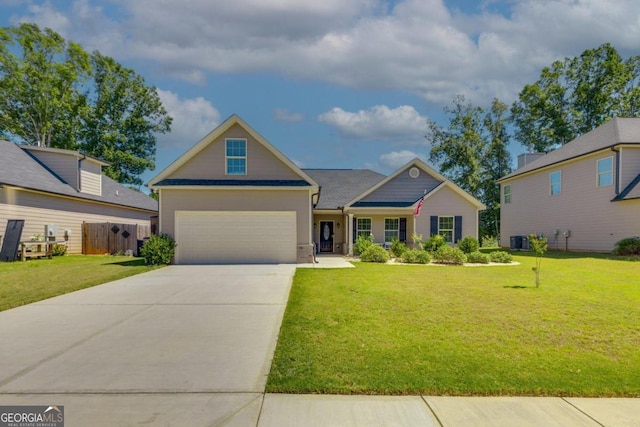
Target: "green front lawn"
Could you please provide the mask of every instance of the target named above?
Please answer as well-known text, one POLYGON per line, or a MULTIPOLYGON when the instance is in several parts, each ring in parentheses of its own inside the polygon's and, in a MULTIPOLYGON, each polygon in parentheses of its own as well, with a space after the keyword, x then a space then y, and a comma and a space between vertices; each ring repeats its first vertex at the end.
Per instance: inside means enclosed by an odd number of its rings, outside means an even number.
POLYGON ((522 265, 493 267, 454 267, 357 264, 357 269, 299 269, 296 273, 267 386, 269 392, 299 393, 469 395, 600 396, 640 396, 640 262, 609 259, 604 255, 548 253, 542 261, 540 288, 535 288, 532 255, 515 253, 515 259, 522 265))
POLYGON ((81 289, 93 286, 148 271, 158 267, 145 266, 144 260, 140 258, 109 256, 90 256, 73 255, 56 257, 50 259, 34 259, 23 262, 19 261, 10 263, 0 262, 0 311, 81 289))

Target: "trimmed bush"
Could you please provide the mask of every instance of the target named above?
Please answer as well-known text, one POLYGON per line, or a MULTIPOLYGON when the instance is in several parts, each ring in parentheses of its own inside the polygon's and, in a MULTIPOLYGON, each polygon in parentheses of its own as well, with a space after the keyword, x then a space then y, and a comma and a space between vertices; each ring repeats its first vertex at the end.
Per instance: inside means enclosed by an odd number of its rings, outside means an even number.
POLYGON ((67 246, 63 244, 56 244, 51 248, 52 256, 63 256, 67 254, 67 246))
POLYGON ((471 236, 466 236, 458 242, 458 248, 466 254, 470 254, 474 252, 477 252, 479 248, 479 244, 478 240, 471 236))
POLYGON ((513 261, 513 257, 510 253, 503 251, 494 251, 496 252, 491 252, 490 255, 491 262, 498 263, 510 263, 513 261))
POLYGON ((143 245, 140 251, 140 255, 144 258, 147 264, 156 265, 163 265, 170 264, 174 255, 176 244, 172 237, 163 233, 162 235, 152 235, 143 245))
POLYGON ((490 256, 487 254, 482 253, 478 251, 477 251, 467 254, 467 262, 472 263, 488 264, 490 261, 490 256))
POLYGON ((403 254, 401 259, 404 263, 421 264, 428 264, 431 260, 429 253, 423 250, 414 249, 410 249, 403 254))
POLYGON ((358 236, 354 244, 354 251, 356 255, 360 255, 365 252, 367 248, 371 247, 373 244, 373 234, 365 235, 363 234, 358 236))
POLYGON ((393 238, 391 243, 390 250, 392 254, 396 257, 402 257, 402 256, 408 249, 405 243, 396 238, 393 238))
POLYGON ((360 260, 364 262, 368 262, 385 263, 390 259, 388 252, 382 247, 378 245, 373 244, 364 250, 364 252, 360 254, 360 260))
POLYGON ((445 238, 441 235, 435 234, 425 241, 423 245, 424 249, 429 252, 434 253, 442 247, 447 245, 445 238))
POLYGON ((441 247, 437 250, 433 256, 433 261, 437 263, 459 265, 461 265, 465 263, 467 259, 466 255, 458 248, 451 247, 447 245, 441 247))
POLYGON ((615 246, 613 250, 613 254, 622 256, 629 255, 640 255, 640 237, 628 237, 630 238, 625 238, 615 243, 615 246))

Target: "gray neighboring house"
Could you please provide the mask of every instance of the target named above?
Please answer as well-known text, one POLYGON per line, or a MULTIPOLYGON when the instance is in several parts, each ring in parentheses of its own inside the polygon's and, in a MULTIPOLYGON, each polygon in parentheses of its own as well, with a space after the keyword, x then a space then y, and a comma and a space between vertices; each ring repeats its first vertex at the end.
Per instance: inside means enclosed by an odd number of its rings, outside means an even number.
POLYGON ((623 238, 640 235, 640 118, 615 118, 590 132, 545 155, 528 155, 520 158, 519 169, 500 179, 502 201, 501 206, 501 247, 511 247, 511 237, 527 235, 531 233, 542 234, 548 238, 550 248, 562 250, 589 251, 611 251, 617 241, 623 238))
POLYGON ((76 151, 19 145, 6 141, 0 141, 0 234, 4 234, 8 219, 25 219, 22 240, 27 240, 36 233, 44 237, 44 226, 51 224, 56 225, 58 232, 55 239, 62 241, 67 240, 68 252, 72 254, 82 253, 82 222, 95 223, 114 222, 128 224, 137 224, 149 226, 151 217, 157 215, 157 202, 145 194, 128 188, 103 175, 101 168, 107 164, 100 160, 76 151))
POLYGON ((478 236, 478 214, 484 205, 421 161, 415 158, 388 177, 369 170, 333 169, 301 169, 235 114, 225 121, 149 182, 150 187, 160 193, 159 231, 173 236, 177 243, 175 262, 179 264, 232 263, 291 263, 312 261, 314 247, 324 254, 352 254, 354 241, 359 234, 373 234, 377 243, 385 244, 395 237, 410 244, 413 232, 427 236, 437 233, 443 234, 452 245, 466 235, 478 236), (424 196, 421 215, 414 217, 414 210, 424 196))

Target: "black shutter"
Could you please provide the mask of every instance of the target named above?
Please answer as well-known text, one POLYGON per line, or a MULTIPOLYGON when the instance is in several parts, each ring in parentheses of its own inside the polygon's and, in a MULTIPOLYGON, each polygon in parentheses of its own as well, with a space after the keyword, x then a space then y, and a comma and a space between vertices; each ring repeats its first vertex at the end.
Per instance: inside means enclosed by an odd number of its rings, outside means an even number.
POLYGON ((455 216, 454 227, 454 243, 456 243, 460 240, 462 239, 462 216, 455 216))
POLYGON ((355 243, 357 236, 357 220, 354 216, 353 221, 353 243, 355 243))
POLYGON ((438 216, 431 216, 430 219, 430 235, 432 236, 438 234, 438 216))
POLYGON ((406 243, 407 236, 406 238, 406 236, 407 218, 400 218, 399 221, 399 240, 406 243))

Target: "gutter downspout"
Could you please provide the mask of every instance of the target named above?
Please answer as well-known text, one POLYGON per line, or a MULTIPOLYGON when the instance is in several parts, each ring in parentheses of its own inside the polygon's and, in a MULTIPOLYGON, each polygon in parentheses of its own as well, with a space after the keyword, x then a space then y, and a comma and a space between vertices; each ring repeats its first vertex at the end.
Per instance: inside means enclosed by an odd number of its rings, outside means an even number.
POLYGON ((615 147, 611 147, 611 149, 615 154, 616 173, 615 186, 615 191, 616 197, 620 192, 620 187, 619 189, 620 183, 620 150, 615 147))

